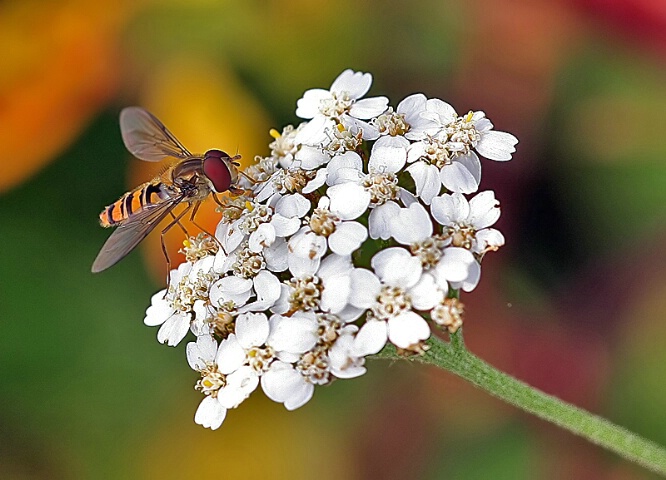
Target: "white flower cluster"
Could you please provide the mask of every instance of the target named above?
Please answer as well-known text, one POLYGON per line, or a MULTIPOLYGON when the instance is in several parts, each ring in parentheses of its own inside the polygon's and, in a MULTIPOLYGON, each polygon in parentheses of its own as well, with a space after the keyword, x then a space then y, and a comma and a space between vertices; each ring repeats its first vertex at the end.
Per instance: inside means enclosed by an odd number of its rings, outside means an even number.
POLYGON ((345 70, 328 89, 309 89, 298 102, 296 115, 307 120, 297 127, 287 126, 281 134, 272 130, 271 154, 246 170, 245 195, 228 198, 214 241, 203 235, 185 241, 186 262, 172 272, 168 288, 154 295, 144 323, 160 327, 157 340, 175 346, 191 331, 197 339, 187 345, 187 362, 202 375, 196 386, 205 396, 195 415, 195 422, 214 429, 221 425, 228 409, 235 408, 260 385, 267 396, 291 410, 300 407, 312 397, 315 385, 325 385, 337 378, 353 378, 365 373, 365 357, 377 353, 390 341, 403 353, 422 353, 433 324, 454 333, 462 324, 463 305, 458 298, 460 290, 471 292, 480 280, 480 262, 485 253, 504 245, 503 235, 492 227, 501 213, 493 191, 483 191, 468 199, 465 195, 477 192, 481 176, 480 156, 497 161, 510 160, 518 139, 507 133, 495 131, 483 112, 470 112, 460 117, 448 103, 420 94, 410 95, 392 109, 385 97, 364 98, 372 82, 371 74, 345 70))

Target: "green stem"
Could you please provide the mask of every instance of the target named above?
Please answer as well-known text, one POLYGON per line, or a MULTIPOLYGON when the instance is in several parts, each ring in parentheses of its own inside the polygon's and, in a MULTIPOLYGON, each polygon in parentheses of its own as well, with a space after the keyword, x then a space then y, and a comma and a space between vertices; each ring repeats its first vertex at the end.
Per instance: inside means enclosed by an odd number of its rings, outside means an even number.
MULTIPOLYGON (((448 370, 465 379, 494 396, 582 437, 627 459, 666 477, 666 449, 602 418, 538 390, 493 367, 471 353, 465 348, 461 332, 452 336, 450 344, 434 337, 428 341, 429 350, 422 356, 406 357, 410 360, 436 366, 448 370)), ((394 347, 387 346, 376 357, 394 359, 399 358, 394 347)))

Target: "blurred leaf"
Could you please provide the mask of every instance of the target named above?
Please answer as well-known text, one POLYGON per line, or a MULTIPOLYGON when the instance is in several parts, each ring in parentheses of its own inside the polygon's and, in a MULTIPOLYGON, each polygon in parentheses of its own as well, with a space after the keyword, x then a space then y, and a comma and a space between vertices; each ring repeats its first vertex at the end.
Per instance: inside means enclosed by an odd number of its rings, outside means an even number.
POLYGON ((78 0, 65 0, 48 3, 49 8, 44 8, 44 3, 31 0, 23 2, 3 2, 0 6, 0 45, 4 54, 0 66, 0 138, 6 160, 0 163, 0 193, 26 178, 51 160, 73 141, 91 118, 115 91, 118 81, 118 32, 127 15, 128 5, 124 2, 112 2, 99 2, 91 3, 78 0))
POLYGON ((556 151, 561 152, 564 163, 551 169, 552 173, 562 178, 560 199, 568 206, 567 210, 578 224, 578 238, 585 241, 595 251, 613 249, 633 241, 638 237, 652 233, 666 218, 666 211, 663 207, 666 202, 666 138, 663 134, 663 113, 666 108, 666 90, 661 73, 652 65, 626 52, 615 50, 588 50, 562 76, 561 101, 552 131, 557 133, 549 138, 556 151))

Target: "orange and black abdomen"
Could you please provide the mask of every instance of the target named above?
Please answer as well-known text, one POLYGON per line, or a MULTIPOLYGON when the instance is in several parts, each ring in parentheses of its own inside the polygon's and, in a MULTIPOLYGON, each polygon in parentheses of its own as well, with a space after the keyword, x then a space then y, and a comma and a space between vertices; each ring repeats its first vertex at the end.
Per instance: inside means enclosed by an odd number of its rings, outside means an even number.
POLYGON ((161 203, 166 197, 165 193, 162 187, 162 183, 147 183, 134 190, 127 193, 118 200, 104 209, 100 214, 100 224, 104 227, 110 227, 118 225, 135 214, 143 210, 145 206, 161 203))

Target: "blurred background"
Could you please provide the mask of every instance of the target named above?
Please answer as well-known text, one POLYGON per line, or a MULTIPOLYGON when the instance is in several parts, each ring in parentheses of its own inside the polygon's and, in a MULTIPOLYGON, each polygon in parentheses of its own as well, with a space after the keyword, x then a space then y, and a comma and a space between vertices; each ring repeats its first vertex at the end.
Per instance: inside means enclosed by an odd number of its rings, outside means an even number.
MULTIPOLYGON (((268 129, 295 122, 295 102, 307 88, 327 87, 345 67, 374 73, 373 95, 388 95, 394 105, 414 91, 448 100, 460 112, 483 109, 499 130, 513 132, 521 141, 511 163, 484 162, 482 189, 495 189, 504 209, 500 225, 508 245, 487 259, 480 288, 463 298, 467 306, 465 337, 472 352, 523 380, 666 445, 666 104, 666 4, 661 0, 432 0, 409 4, 392 0, 319 2, 306 0, 246 1, 12 0, 0 3, 0 240, 0 464, 0 478, 23 479, 147 478, 404 479, 648 479, 654 476, 600 449, 503 404, 448 373, 407 364, 372 361, 367 376, 318 389, 312 402, 292 413, 257 392, 214 433, 192 423, 201 395, 192 388, 197 378, 185 362, 184 343, 174 349, 156 343, 156 329, 141 324, 150 296, 164 284, 164 261, 155 235, 117 266, 97 276, 90 273, 92 261, 110 232, 98 227, 98 212, 129 189, 152 177, 154 165, 132 159, 122 145, 117 119, 121 107, 139 104, 154 112, 192 152, 218 147, 248 159, 268 153, 268 129)), ((217 223, 211 210, 197 217, 203 224, 217 223)), ((169 238, 174 253, 182 237, 169 238)))

